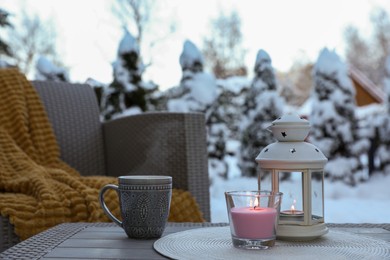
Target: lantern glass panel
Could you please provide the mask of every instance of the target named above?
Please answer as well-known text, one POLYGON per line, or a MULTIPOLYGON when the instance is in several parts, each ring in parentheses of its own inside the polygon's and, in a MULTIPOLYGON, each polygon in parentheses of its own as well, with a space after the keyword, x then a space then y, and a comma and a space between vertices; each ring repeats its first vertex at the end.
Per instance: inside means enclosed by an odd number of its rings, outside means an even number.
POLYGON ((313 171, 311 180, 312 184, 312 192, 311 196, 312 206, 311 204, 312 210, 312 221, 315 223, 319 223, 324 221, 323 202, 323 172, 321 171, 313 171))
POLYGON ((295 172, 279 171, 279 190, 284 194, 281 206, 281 210, 280 217, 281 223, 295 223, 303 221, 303 172, 295 172))
POLYGON ((269 191, 273 190, 272 187, 272 172, 271 170, 261 169, 259 174, 258 183, 258 189, 261 190, 267 190, 269 191))

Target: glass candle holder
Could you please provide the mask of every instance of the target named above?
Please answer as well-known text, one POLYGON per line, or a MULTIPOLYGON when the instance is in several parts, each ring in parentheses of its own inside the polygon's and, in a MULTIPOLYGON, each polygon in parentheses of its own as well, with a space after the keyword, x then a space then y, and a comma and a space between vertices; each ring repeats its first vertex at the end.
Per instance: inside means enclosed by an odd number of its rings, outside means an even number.
POLYGON ((275 244, 276 236, 276 232, 278 221, 282 196, 282 193, 269 191, 232 191, 230 192, 225 192, 225 195, 233 245, 237 248, 250 249, 266 249, 273 246, 275 244))

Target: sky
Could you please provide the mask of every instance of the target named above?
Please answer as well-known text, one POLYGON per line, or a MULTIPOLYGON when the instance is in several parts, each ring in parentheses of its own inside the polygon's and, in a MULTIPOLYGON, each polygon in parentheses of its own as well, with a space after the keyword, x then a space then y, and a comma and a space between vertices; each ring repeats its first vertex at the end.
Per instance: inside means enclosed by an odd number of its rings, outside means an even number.
MULTIPOLYGON (((334 50, 343 57, 344 47, 343 29, 350 24, 359 28, 363 34, 368 37, 370 32, 369 14, 373 7, 380 6, 390 13, 390 1, 386 0, 297 0, 293 1, 283 0, 228 0, 159 0, 157 6, 150 32, 151 39, 158 37, 153 48, 140 49, 146 63, 152 62, 144 75, 144 80, 151 80, 160 85, 160 89, 166 89, 178 84, 181 77, 179 58, 185 40, 189 39, 201 49, 204 37, 210 35, 210 20, 216 18, 221 10, 226 13, 236 9, 242 19, 243 46, 246 51, 245 61, 250 73, 253 69, 256 55, 259 49, 263 49, 270 54, 275 70, 287 71, 296 60, 306 60, 314 62, 322 48, 327 47, 334 50), (175 23, 175 32, 161 39, 165 29, 175 23)), ((83 82, 89 77, 104 83, 110 83, 112 79, 112 64, 115 60, 119 43, 124 34, 121 24, 112 11, 110 0, 0 0, 0 6, 15 15, 15 20, 22 7, 30 14, 37 14, 46 22, 55 23, 57 30, 57 48, 62 60, 69 68, 70 80, 76 82, 83 82)))

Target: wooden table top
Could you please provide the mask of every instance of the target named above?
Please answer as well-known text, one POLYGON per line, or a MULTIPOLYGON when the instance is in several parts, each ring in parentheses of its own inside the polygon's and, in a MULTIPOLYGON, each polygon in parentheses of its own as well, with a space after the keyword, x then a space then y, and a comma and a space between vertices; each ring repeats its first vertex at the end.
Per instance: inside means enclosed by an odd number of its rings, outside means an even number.
MULTIPOLYGON (((112 223, 68 223, 59 225, 20 243, 0 254, 0 259, 19 259, 23 258, 34 259, 137 259, 166 259, 153 249, 153 244, 156 239, 144 240, 129 239, 121 228, 112 223)), ((361 234, 385 241, 390 242, 390 224, 327 224, 330 229, 340 230, 357 234, 361 234)), ((204 227, 221 226, 225 226, 225 223, 168 223, 163 236, 173 233, 185 230, 204 227)))

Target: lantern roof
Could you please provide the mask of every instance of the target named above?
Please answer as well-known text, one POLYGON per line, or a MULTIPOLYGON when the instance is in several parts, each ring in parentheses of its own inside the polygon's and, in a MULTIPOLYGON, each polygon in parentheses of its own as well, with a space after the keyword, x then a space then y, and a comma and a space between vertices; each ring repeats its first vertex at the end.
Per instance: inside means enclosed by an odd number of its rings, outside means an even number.
POLYGON ((295 114, 286 114, 272 122, 272 125, 287 124, 303 125, 307 125, 311 124, 306 120, 302 118, 295 114))
POLYGON ((287 114, 275 120, 269 128, 278 141, 269 145, 263 149, 255 159, 262 168, 289 169, 308 169, 323 168, 327 160, 323 153, 314 145, 304 141, 308 134, 310 129, 310 123, 306 120, 301 118, 297 115, 291 114, 287 114))

